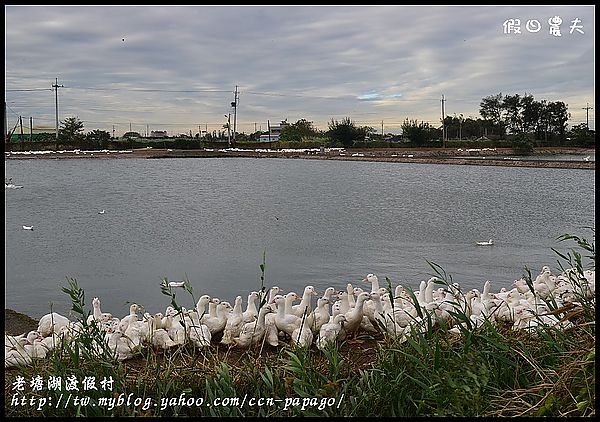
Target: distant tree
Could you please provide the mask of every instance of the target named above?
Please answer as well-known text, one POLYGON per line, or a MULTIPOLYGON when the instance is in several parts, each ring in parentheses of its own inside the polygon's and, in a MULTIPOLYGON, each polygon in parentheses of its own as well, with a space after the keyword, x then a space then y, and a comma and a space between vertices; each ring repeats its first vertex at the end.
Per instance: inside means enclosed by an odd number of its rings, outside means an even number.
POLYGON ((541 102, 534 100, 533 95, 527 94, 521 98, 522 112, 522 129, 524 133, 535 133, 542 113, 543 108, 543 104, 541 102))
POLYGON ((422 121, 420 123, 416 120, 411 120, 407 118, 401 126, 403 135, 404 137, 409 139, 413 145, 418 146, 416 147, 422 146, 432 139, 437 139, 441 137, 441 130, 433 127, 422 121))
POLYGON ((501 103, 504 119, 503 118, 504 124, 510 134, 514 134, 523 133, 522 104, 521 98, 519 94, 514 95, 506 95, 501 103))
POLYGON ((319 135, 319 131, 313 126, 313 123, 304 119, 299 119, 296 123, 290 124, 284 127, 281 131, 280 140, 285 141, 296 142, 300 142, 304 139, 314 137, 319 135))
POLYGON ((130 131, 132 132, 127 132, 121 137, 129 139, 130 138, 141 137, 141 135, 137 132, 130 131))
POLYGON ((568 134, 570 139, 570 141, 573 145, 583 147, 595 147, 595 131, 589 129, 585 123, 581 123, 572 127, 568 134))
POLYGON ((491 122, 493 126, 497 127, 502 132, 498 134, 502 136, 505 134, 503 114, 503 98, 502 93, 498 93, 500 94, 490 96, 483 98, 480 104, 480 114, 484 120, 491 122))
POLYGON ((549 102, 547 107, 548 115, 548 119, 550 131, 558 137, 558 141, 560 145, 564 144, 566 137, 567 123, 570 117, 570 114, 567 110, 567 106, 564 102, 560 101, 553 102, 549 102))
POLYGON ((333 119, 328 123, 328 128, 327 135, 334 143, 338 143, 344 147, 352 147, 355 142, 360 142, 364 141, 366 134, 365 128, 359 128, 352 122, 350 118, 346 117, 340 122, 333 119))
POLYGON ((77 144, 81 143, 84 139, 85 135, 83 133, 84 126, 83 122, 76 117, 69 117, 64 120, 61 124, 58 135, 59 141, 69 144, 77 144))
POLYGON ((515 154, 523 155, 527 155, 533 152, 533 142, 527 134, 523 133, 516 135, 512 137, 511 142, 512 147, 515 154))
POLYGON ((111 136, 109 132, 101 130, 93 130, 86 135, 86 143, 89 147, 94 148, 103 149, 107 148, 111 139, 111 136))

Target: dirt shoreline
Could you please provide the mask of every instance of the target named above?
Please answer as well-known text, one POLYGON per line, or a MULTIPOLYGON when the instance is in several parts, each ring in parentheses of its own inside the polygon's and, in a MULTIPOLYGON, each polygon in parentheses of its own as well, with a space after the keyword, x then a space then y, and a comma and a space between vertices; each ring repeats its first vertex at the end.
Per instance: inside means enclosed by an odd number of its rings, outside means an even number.
POLYGON ((14 336, 28 333, 30 331, 37 330, 38 326, 38 321, 27 315, 10 309, 5 309, 5 334, 13 335, 14 336))
POLYGON ((127 151, 72 151, 33 153, 26 154, 9 152, 5 153, 5 159, 85 159, 142 158, 154 159, 169 158, 214 158, 235 157, 258 158, 286 158, 332 160, 366 161, 429 164, 441 164, 549 168, 584 169, 595 170, 595 161, 587 161, 583 158, 596 153, 594 148, 538 148, 534 151, 534 155, 576 154, 582 157, 581 161, 571 160, 523 160, 510 158, 514 151, 509 148, 453 149, 426 148, 421 149, 387 148, 369 149, 334 150, 323 152, 308 150, 249 150, 241 149, 219 150, 205 149, 197 150, 153 149, 139 149, 127 151))

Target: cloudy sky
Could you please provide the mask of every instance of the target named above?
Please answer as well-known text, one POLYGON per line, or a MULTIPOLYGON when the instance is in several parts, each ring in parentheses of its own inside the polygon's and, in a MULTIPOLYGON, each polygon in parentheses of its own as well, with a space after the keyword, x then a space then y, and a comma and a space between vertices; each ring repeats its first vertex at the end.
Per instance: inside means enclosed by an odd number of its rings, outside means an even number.
POLYGON ((532 94, 537 100, 560 101, 567 103, 572 125, 585 122, 588 102, 590 127, 594 129, 594 6, 155 6, 5 6, 5 93, 9 129, 22 117, 26 127, 33 116, 34 127, 55 129, 55 94, 52 87, 58 77, 59 119, 76 116, 85 123, 85 131, 101 129, 121 135, 131 128, 143 134, 148 130, 166 130, 170 134, 220 130, 233 110, 234 92, 238 88, 237 131, 249 133, 285 119, 292 123, 302 118, 313 122, 316 127, 326 131, 328 122, 348 117, 358 125, 370 126, 381 132, 382 121, 385 132, 398 133, 401 123, 408 117, 440 125, 442 94, 445 99, 446 114, 478 117, 481 98, 496 94, 532 94), (512 33, 505 33, 507 19, 515 19, 512 33), (549 21, 562 23, 551 29, 549 21), (558 29, 561 36, 550 34, 558 29))

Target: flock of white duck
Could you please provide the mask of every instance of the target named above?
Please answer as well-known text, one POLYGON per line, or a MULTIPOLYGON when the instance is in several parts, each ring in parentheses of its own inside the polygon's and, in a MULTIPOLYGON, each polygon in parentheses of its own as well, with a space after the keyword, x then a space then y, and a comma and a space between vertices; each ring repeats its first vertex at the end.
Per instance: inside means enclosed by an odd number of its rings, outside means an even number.
POLYGON ((595 307, 595 270, 587 270, 575 277, 575 270, 568 270, 555 276, 548 266, 544 266, 540 274, 533 280, 532 291, 523 278, 513 282, 512 289, 502 288, 498 293, 491 293, 491 281, 485 281, 482 292, 475 288, 463 293, 458 283, 444 285, 435 277, 421 282, 418 292, 409 292, 399 284, 394 290, 394 296, 390 297, 391 289, 381 287, 377 275, 368 274, 363 282, 370 284, 370 289, 363 289, 348 283, 346 290, 341 291, 329 286, 320 296, 313 286, 306 286, 301 297, 295 292, 284 293, 276 286, 270 288, 266 300, 256 291, 249 293, 245 307, 242 296, 237 296, 233 304, 205 295, 200 297, 194 309, 177 311, 171 305, 162 313, 138 315, 143 309, 137 304, 130 304, 130 314, 120 319, 102 311, 99 298, 92 299, 93 312, 83 325, 55 312, 41 317, 37 330, 18 336, 5 335, 5 367, 30 364, 33 359, 41 358, 64 341, 76 341, 82 330, 95 324, 103 331, 105 343, 119 361, 129 359, 144 347, 166 349, 190 343, 199 348, 205 348, 217 342, 230 347, 247 348, 266 343, 274 347, 284 343, 299 347, 309 347, 313 344, 322 349, 346 339, 353 342, 361 332, 378 333, 403 341, 413 333, 426 330, 428 320, 434 323, 444 320, 450 328, 450 333, 461 334, 465 330, 480 326, 486 321, 511 324, 514 330, 523 329, 534 333, 539 326, 554 326, 567 329, 572 323, 558 312, 551 311, 547 301, 554 301, 557 308, 569 309, 578 306, 583 297, 592 300, 595 307), (468 320, 454 318, 458 314, 464 315, 468 320), (313 298, 318 296, 316 306, 312 306, 313 298))

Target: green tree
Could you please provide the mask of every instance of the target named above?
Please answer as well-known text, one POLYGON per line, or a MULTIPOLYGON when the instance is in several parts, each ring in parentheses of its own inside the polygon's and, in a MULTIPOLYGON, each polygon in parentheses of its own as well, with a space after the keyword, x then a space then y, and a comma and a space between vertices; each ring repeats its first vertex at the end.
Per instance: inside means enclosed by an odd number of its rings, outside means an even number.
POLYGON ((280 140, 284 141, 295 142, 300 142, 304 139, 307 139, 315 137, 319 135, 319 131, 313 126, 313 123, 304 119, 300 119, 295 123, 285 126, 281 131, 280 140))
POLYGON ((64 143, 71 144, 79 144, 83 141, 85 136, 83 133, 84 126, 83 122, 76 117, 69 117, 64 120, 61 124, 58 135, 59 141, 64 143))
POLYGON ((511 142, 512 147, 515 154, 524 155, 529 155, 533 150, 533 142, 527 134, 523 133, 516 135, 512 137, 511 142))
POLYGON ((595 131, 589 129, 585 122, 574 126, 573 126, 569 132, 570 141, 573 145, 583 147, 595 147, 595 131))
POLYGON ((355 142, 360 142, 364 141, 366 134, 366 130, 362 127, 358 127, 352 122, 350 118, 346 117, 340 122, 333 119, 329 122, 328 127, 327 135, 334 143, 338 143, 344 147, 352 147, 355 142))
POLYGON ((142 136, 137 132, 130 131, 132 132, 126 132, 122 137, 127 139, 131 138, 140 137, 142 136))
POLYGON ((567 122, 570 118, 570 114, 567 110, 567 106, 564 102, 560 101, 556 101, 554 102, 549 102, 547 107, 548 113, 548 118, 549 126, 551 133, 557 136, 559 144, 561 145, 565 143, 566 139, 567 122))
MULTIPOLYGON (((419 147, 424 145, 427 141, 441 137, 441 130, 433 127, 422 121, 420 123, 416 120, 410 120, 407 118, 403 123, 401 127, 403 136, 411 141, 413 145, 419 147)), ((446 118, 452 120, 450 116, 446 118)))
POLYGON ((483 98, 480 104, 480 114, 483 118, 491 123, 491 126, 496 127, 499 131, 498 135, 504 136, 505 132, 505 122, 503 116, 503 98, 502 93, 498 93, 500 94, 490 96, 483 98))
POLYGON ((504 118, 504 124, 510 134, 515 134, 524 133, 523 122, 523 100, 518 93, 514 95, 506 95, 502 102, 502 107, 504 118))
POLYGON ((86 136, 86 142, 89 147, 94 148, 103 149, 107 148, 111 139, 110 133, 106 131, 96 129, 90 132, 86 136))

